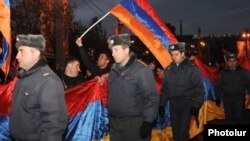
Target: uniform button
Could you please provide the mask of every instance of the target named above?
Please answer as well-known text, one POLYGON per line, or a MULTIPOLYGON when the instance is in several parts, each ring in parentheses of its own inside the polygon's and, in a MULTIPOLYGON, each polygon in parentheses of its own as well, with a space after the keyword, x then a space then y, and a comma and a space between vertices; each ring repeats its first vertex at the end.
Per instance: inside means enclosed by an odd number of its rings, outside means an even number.
POLYGON ((25 95, 28 96, 29 95, 26 91, 25 95))

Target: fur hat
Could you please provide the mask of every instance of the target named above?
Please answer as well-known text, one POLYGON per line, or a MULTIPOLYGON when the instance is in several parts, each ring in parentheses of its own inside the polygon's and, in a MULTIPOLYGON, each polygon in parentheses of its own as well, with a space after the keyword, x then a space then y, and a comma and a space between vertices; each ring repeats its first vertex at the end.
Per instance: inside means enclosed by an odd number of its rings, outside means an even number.
POLYGON ((226 58, 227 62, 229 59, 236 59, 237 60, 238 59, 236 54, 234 53, 229 54, 226 58))
POLYGON ((18 36, 17 34, 16 43, 16 48, 19 48, 21 46, 27 46, 38 49, 38 50, 43 51, 45 50, 45 44, 46 42, 44 37, 42 36, 44 35, 36 35, 30 34, 26 35, 20 34, 18 36))
POLYGON ((110 49, 112 49, 113 46, 120 45, 127 45, 129 47, 131 44, 131 38, 129 34, 125 33, 126 34, 112 35, 112 36, 108 38, 108 44, 110 49))
POLYGON ((185 43, 184 42, 180 42, 175 44, 170 44, 169 47, 169 51, 171 52, 177 50, 181 51, 185 51, 185 43))

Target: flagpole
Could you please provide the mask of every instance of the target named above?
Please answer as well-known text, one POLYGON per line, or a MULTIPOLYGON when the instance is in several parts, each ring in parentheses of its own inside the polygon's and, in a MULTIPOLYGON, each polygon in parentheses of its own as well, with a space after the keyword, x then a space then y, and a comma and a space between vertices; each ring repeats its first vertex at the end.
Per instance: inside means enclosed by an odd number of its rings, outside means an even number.
POLYGON ((101 18, 97 21, 83 33, 79 38, 81 38, 86 34, 88 34, 86 33, 90 30, 97 24, 110 14, 110 12, 107 13, 101 18))

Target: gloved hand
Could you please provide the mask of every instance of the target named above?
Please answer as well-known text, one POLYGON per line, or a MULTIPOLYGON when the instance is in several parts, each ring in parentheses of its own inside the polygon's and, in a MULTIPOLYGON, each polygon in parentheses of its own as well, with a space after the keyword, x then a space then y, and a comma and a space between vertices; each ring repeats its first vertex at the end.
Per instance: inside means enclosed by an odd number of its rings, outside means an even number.
POLYGON ((142 123, 142 125, 140 129, 140 136, 143 140, 144 139, 150 136, 153 126, 153 123, 145 121, 142 123))
POLYGON ((165 114, 165 107, 164 106, 160 106, 158 110, 159 116, 162 118, 164 118, 165 114))
POLYGON ((220 107, 221 103, 221 101, 218 97, 216 100, 216 106, 219 107, 220 107))
POLYGON ((198 117, 199 112, 199 108, 195 107, 192 107, 190 111, 190 113, 193 117, 194 116, 198 117))

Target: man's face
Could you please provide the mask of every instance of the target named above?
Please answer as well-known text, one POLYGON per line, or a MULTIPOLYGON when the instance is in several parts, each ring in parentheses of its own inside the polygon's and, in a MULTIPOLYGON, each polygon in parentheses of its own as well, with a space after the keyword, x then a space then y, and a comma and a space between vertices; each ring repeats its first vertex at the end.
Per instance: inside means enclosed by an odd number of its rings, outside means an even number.
POLYGON ((150 62, 148 66, 153 70, 155 70, 155 64, 151 62, 151 64, 150 62))
POLYGON ((156 74, 159 78, 163 78, 164 74, 164 70, 160 68, 156 68, 156 74))
POLYGON ((174 63, 175 62, 176 64, 180 64, 185 58, 185 56, 184 52, 180 52, 179 50, 173 50, 175 51, 171 51, 171 57, 174 63))
POLYGON ((101 68, 106 68, 107 64, 108 66, 109 60, 106 54, 105 53, 101 53, 98 58, 97 62, 97 66, 101 68))
POLYGON ((70 69, 69 70, 71 75, 73 77, 79 76, 78 75, 80 71, 80 62, 76 60, 71 62, 66 66, 70 69))
POLYGON ((236 69, 236 68, 238 64, 238 63, 237 59, 232 58, 228 60, 227 63, 228 67, 231 69, 236 69))
POLYGON ((16 58, 18 62, 18 66, 23 69, 27 71, 35 65, 39 59, 40 53, 40 51, 34 48, 26 46, 20 46, 18 49, 18 54, 17 52, 16 58))
POLYGON ((119 45, 112 47, 112 55, 116 63, 123 63, 127 58, 128 56, 129 58, 129 48, 127 47, 124 48, 122 45, 119 45))

